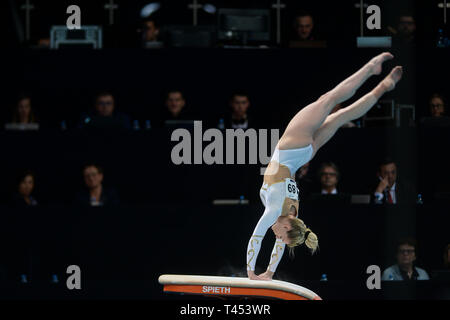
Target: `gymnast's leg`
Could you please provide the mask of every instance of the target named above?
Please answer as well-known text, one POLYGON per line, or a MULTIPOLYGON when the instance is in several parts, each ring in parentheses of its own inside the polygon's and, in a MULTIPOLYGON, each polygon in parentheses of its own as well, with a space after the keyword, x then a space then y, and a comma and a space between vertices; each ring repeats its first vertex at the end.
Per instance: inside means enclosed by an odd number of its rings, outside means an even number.
POLYGON ((393 58, 392 54, 386 52, 377 56, 372 59, 358 71, 335 87, 335 88, 323 95, 316 101, 310 104, 298 112, 289 123, 284 133, 280 139, 278 146, 279 149, 291 149, 304 147, 313 143, 314 134, 320 127, 327 117, 334 106, 350 98, 363 83, 370 77, 381 73, 382 63, 385 61, 393 58))
POLYGON ((322 147, 335 133, 343 124, 361 117, 372 108, 372 107, 383 94, 394 89, 397 82, 401 79, 403 71, 401 66, 396 66, 386 78, 381 81, 373 90, 349 106, 329 115, 319 129, 314 133, 313 137, 314 155, 320 147, 322 147))

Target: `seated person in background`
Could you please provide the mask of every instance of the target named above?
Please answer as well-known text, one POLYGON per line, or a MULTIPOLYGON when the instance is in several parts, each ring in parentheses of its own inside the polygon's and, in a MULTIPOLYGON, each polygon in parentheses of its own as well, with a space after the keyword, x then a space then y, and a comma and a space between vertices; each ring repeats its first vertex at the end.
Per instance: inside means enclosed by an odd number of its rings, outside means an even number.
POLYGON ((414 45, 415 43, 416 23, 415 19, 413 15, 409 13, 404 13, 399 16, 397 26, 397 30, 392 30, 394 31, 393 40, 393 45, 414 45))
POLYGON ((116 109, 114 96, 109 92, 105 91, 96 95, 95 102, 94 110, 82 116, 81 124, 80 122, 79 127, 82 128, 107 129, 123 129, 127 130, 131 129, 131 120, 127 115, 117 111, 116 109))
POLYGON ((299 197, 300 203, 308 197, 311 192, 313 184, 313 182, 309 174, 310 162, 308 162, 298 169, 295 175, 295 179, 299 190, 299 197))
POLYGON ((296 37, 292 40, 300 41, 311 40, 315 40, 315 38, 313 34, 314 24, 314 20, 313 16, 309 13, 305 12, 301 13, 299 13, 295 18, 294 24, 294 28, 296 37))
MULTIPOLYGON (((355 123, 351 121, 348 122, 341 126, 341 128, 352 128, 357 127, 355 123)), ((341 109, 342 109, 342 105, 341 104, 337 104, 332 110, 330 113, 331 114, 336 112, 341 109)))
POLYGON ((113 206, 119 204, 119 201, 117 193, 114 188, 105 188, 103 185, 103 169, 99 166, 95 164, 89 164, 84 166, 82 171, 85 185, 86 189, 82 192, 77 195, 76 204, 82 206, 113 206))
POLYGON ((396 253, 397 264, 393 265, 389 267, 383 272, 382 277, 382 281, 391 280, 395 280, 399 281, 406 280, 429 280, 429 277, 426 271, 422 269, 415 266, 414 263, 416 259, 416 248, 417 246, 415 240, 411 238, 407 238, 399 241, 397 247, 397 255, 396 253))
POLYGON ((376 175, 378 179, 378 184, 373 194, 373 203, 378 204, 387 204, 410 203, 414 203, 416 199, 416 194, 412 185, 404 181, 398 181, 397 164, 391 158, 387 157, 380 162, 376 175))
POLYGON ((443 117, 445 114, 445 105, 443 96, 436 93, 431 96, 429 103, 431 117, 440 118, 438 117, 443 117))
POLYGON ((5 130, 39 130, 39 125, 31 104, 31 97, 25 94, 21 94, 18 99, 16 105, 14 106, 12 118, 10 123, 5 124, 5 130))
POLYGON ((32 195, 35 188, 35 175, 32 171, 28 170, 21 174, 19 178, 17 187, 16 192, 13 199, 13 205, 19 207, 25 207, 34 206, 38 205, 37 201, 32 195))
POLYGON ((320 167, 318 172, 319 176, 321 190, 321 194, 323 195, 338 194, 337 187, 339 180, 340 176, 338 168, 333 162, 324 162, 320 167))
POLYGON ((450 117, 446 116, 446 105, 444 96, 437 93, 434 93, 430 98, 429 102, 429 106, 430 116, 422 118, 421 121, 422 126, 450 126, 450 117))
POLYGON ((147 17, 149 18, 145 18, 142 22, 142 27, 141 31, 142 35, 142 46, 145 48, 159 48, 163 47, 163 42, 159 41, 160 29, 159 24, 158 24, 156 19, 152 17, 147 17))
POLYGON ((387 29, 389 34, 392 38, 392 47, 410 47, 415 45, 416 39, 416 22, 414 16, 409 12, 402 12, 397 18, 394 22, 392 26, 388 24, 387 29))
POLYGON ((318 40, 315 34, 315 27, 314 19, 311 13, 305 12, 297 14, 294 20, 294 27, 293 25, 294 34, 290 42, 289 47, 326 47, 326 42, 318 40))
POLYGON ((185 113, 186 100, 183 94, 180 90, 172 90, 167 93, 165 103, 168 117, 167 118, 177 119, 182 118, 185 113))
POLYGON ((248 94, 241 91, 237 91, 233 93, 230 99, 229 104, 231 112, 223 118, 220 119, 218 125, 219 129, 229 128, 230 129, 241 129, 246 130, 246 129, 254 127, 255 123, 249 118, 248 114, 248 110, 250 106, 250 99, 248 94))
POLYGON ((195 118, 194 113, 190 112, 188 107, 186 105, 186 100, 184 96, 183 92, 177 89, 174 89, 167 92, 165 100, 165 107, 162 118, 165 125, 169 124, 174 121, 194 120, 195 118))

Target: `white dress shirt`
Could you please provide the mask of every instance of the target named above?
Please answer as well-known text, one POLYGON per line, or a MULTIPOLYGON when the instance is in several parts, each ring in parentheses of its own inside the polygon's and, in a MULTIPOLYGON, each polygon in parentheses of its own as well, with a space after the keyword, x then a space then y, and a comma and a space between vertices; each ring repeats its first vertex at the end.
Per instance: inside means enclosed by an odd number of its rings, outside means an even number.
POLYGON ((324 189, 322 189, 321 194, 337 194, 337 190, 335 187, 330 193, 328 192, 324 189))

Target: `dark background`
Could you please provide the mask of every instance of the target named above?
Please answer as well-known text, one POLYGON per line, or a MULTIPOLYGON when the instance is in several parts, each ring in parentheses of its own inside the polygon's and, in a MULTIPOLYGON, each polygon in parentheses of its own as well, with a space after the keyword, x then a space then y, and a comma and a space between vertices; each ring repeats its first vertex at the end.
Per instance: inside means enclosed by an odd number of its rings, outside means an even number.
MULTIPOLYGON (((82 298, 101 299, 107 298, 124 299, 172 299, 174 295, 165 295, 157 281, 161 273, 230 276, 245 276, 245 255, 248 238, 262 211, 261 205, 220 207, 195 203, 182 205, 121 206, 114 209, 95 208, 79 211, 56 206, 40 210, 20 211, 2 208, 1 238, 2 242, 2 262, 7 280, 3 279, 0 286, 0 298, 66 299, 82 298), (81 268, 82 291, 65 290, 66 268, 74 264, 81 268), (28 284, 18 284, 19 274, 28 274, 28 284), (60 282, 54 285, 50 282, 52 273, 58 275, 60 282)), ((318 254, 311 256, 304 247, 296 248, 294 260, 285 256, 278 268, 275 279, 292 282, 314 290, 325 299, 415 298, 428 299, 449 297, 439 294, 439 290, 448 286, 448 282, 433 282, 422 284, 382 283, 382 291, 369 292, 365 285, 367 277, 366 270, 369 265, 378 265, 382 270, 394 263, 395 243, 398 237, 414 235, 420 241, 417 250, 417 264, 431 273, 442 268, 442 244, 448 242, 448 217, 447 208, 432 205, 386 208, 365 205, 342 206, 316 204, 307 206, 301 216, 319 236, 320 249, 318 254), (328 283, 318 282, 322 273, 328 274, 328 283)), ((258 259, 257 272, 261 272, 269 259, 274 237, 268 232, 258 259)))
MULTIPOLYGON (((23 90, 30 91, 42 128, 39 132, 0 132, 0 209, 2 284, 1 297, 26 297, 28 292, 17 283, 21 273, 30 275, 33 298, 46 298, 51 273, 58 274, 64 287, 66 265, 77 264, 82 268, 84 290, 71 296, 63 290, 53 292, 68 297, 164 298, 156 278, 162 273, 225 275, 245 275, 245 250, 248 239, 263 210, 258 194, 262 179, 259 165, 204 165, 176 166, 171 163, 170 152, 174 144, 170 140, 171 130, 154 128, 149 131, 92 133, 75 130, 81 113, 92 108, 95 93, 106 88, 114 93, 119 110, 142 122, 149 119, 155 124, 161 120, 165 91, 175 87, 185 91, 188 106, 205 127, 216 127, 217 117, 227 111, 229 95, 238 88, 249 91, 251 102, 250 114, 262 128, 284 129, 290 119, 299 109, 318 98, 383 50, 355 48, 355 37, 359 31, 359 10, 353 7, 354 1, 309 4, 308 9, 315 13, 319 36, 328 40, 328 49, 287 49, 282 46, 264 50, 184 49, 142 50, 136 44, 137 13, 144 1, 120 1, 116 27, 105 27, 105 49, 97 51, 75 49, 54 51, 35 48, 37 39, 47 36, 50 25, 65 23, 67 4, 80 4, 83 24, 106 24, 106 14, 100 1, 60 2, 34 1, 32 42, 20 45, 14 32, 9 7, 2 11, 2 95, 0 123, 8 122, 17 94, 23 90), (105 185, 118 188, 122 204, 118 208, 79 210, 71 206, 74 195, 82 187, 81 165, 92 160, 105 167, 105 185), (19 210, 7 206, 17 173, 27 167, 37 172, 36 194, 41 206, 35 209, 19 210), (211 200, 219 198, 237 198, 242 195, 250 201, 250 206, 212 207, 211 200), (67 121, 69 130, 61 132, 61 120, 67 121)), ((376 207, 306 203, 301 216, 320 238, 320 254, 311 257, 304 248, 297 248, 295 260, 284 258, 277 273, 277 278, 310 287, 326 298, 358 298, 357 292, 364 292, 366 266, 376 264, 384 268, 394 263, 395 240, 404 236, 415 236, 418 241, 418 265, 429 271, 442 268, 442 249, 450 242, 448 230, 448 202, 439 202, 432 198, 438 187, 449 183, 448 129, 394 128, 342 129, 317 155, 311 164, 311 171, 315 172, 323 160, 335 161, 342 172, 341 190, 357 194, 373 192, 376 163, 387 154, 398 160, 400 178, 411 181, 424 196, 425 206, 376 207), (326 272, 330 280, 329 288, 316 281, 326 272)), ((404 77, 395 90, 384 97, 400 103, 416 105, 416 119, 428 114, 428 97, 434 92, 449 93, 449 49, 434 49, 436 30, 442 15, 435 2, 372 1, 382 7, 382 26, 393 24, 400 11, 416 12, 419 42, 414 48, 391 48, 396 59, 385 64, 383 76, 396 64, 404 66, 404 77)), ((165 2, 160 18, 165 24, 189 24, 192 20, 185 1, 165 2)), ((297 1, 285 1, 283 43, 287 41, 292 18, 297 10, 297 1)), ((269 256, 273 235, 268 235, 258 265, 264 266, 269 256)), ((349 103, 375 86, 382 76, 369 80, 349 103)), ((217 5, 244 7, 241 1, 211 1, 217 5)), ((269 1, 248 1, 245 7, 269 7, 269 1)), ((201 13, 200 24, 215 24, 215 18, 201 13)), ((392 297, 384 293, 376 298, 392 297)))
MULTIPOLYGON (((48 37, 50 26, 55 25, 65 25, 67 17, 66 8, 70 5, 78 5, 81 9, 81 23, 87 25, 103 25, 106 37, 106 46, 127 47, 136 46, 136 30, 139 26, 139 12, 144 5, 154 1, 136 0, 131 1, 119 0, 114 1, 120 8, 115 11, 114 26, 109 26, 109 12, 104 9, 105 1, 90 1, 86 0, 64 1, 35 0, 31 2, 35 8, 31 11, 32 31, 32 44, 41 37, 48 37)), ((329 0, 319 1, 306 1, 286 0, 281 2, 287 6, 281 10, 283 44, 290 38, 293 19, 298 12, 305 11, 311 12, 315 18, 318 38, 330 40, 333 46, 347 47, 355 44, 355 38, 360 32, 360 9, 354 6, 360 0, 347 0, 338 2, 329 0)), ((388 26, 396 27, 398 14, 410 13, 416 17, 418 36, 423 45, 429 45, 435 42, 437 34, 437 28, 443 26, 443 10, 436 7, 440 0, 421 1, 405 0, 394 1, 388 0, 372 0, 364 3, 377 5, 381 8, 382 30, 364 30, 365 35, 386 35, 388 26)), ((162 25, 171 25, 175 24, 184 25, 192 24, 192 11, 187 7, 193 1, 185 0, 160 0, 161 8, 156 14, 162 25)), ((212 4, 219 8, 269 8, 277 1, 271 0, 212 0, 200 2, 202 4, 212 4)), ((4 30, 11 30, 14 24, 9 3, 15 3, 18 8, 25 1, 11 0, 2 3, 5 9, 1 14, 4 30)), ((200 10, 198 14, 198 25, 217 25, 217 17, 200 10)), ((8 47, 18 44, 16 33, 12 32, 5 32, 3 44, 8 47)), ((271 24, 275 27, 276 11, 271 9, 271 24)), ((20 17, 24 20, 24 14, 22 10, 16 9, 20 17)), ((275 28, 272 28, 273 34, 275 40, 275 28)), ((363 14, 366 19, 368 14, 363 14)))
MULTIPOLYGON (((117 108, 142 122, 146 119, 158 124, 163 106, 163 94, 167 87, 181 87, 186 91, 187 107, 192 109, 196 119, 202 120, 204 129, 217 126, 217 117, 227 111, 228 97, 235 88, 244 88, 249 92, 251 101, 250 116, 256 119, 259 128, 279 129, 281 134, 292 116, 301 108, 329 90, 380 51, 378 50, 337 49, 320 50, 280 49, 257 51, 248 50, 198 49, 151 51, 116 49, 99 51, 16 51, 8 58, 12 62, 6 66, 4 76, 10 80, 3 85, 7 94, 19 88, 31 88, 43 129, 38 133, 2 133, 5 155, 2 159, 4 179, 0 185, 5 192, 12 186, 15 175, 22 169, 31 168, 38 172, 38 191, 42 191, 41 199, 53 202, 69 202, 75 189, 80 188, 80 167, 87 162, 99 162, 105 169, 106 180, 118 188, 131 203, 153 201, 144 196, 155 193, 151 181, 155 175, 173 175, 180 184, 185 171, 193 177, 215 177, 221 187, 207 190, 208 197, 199 193, 196 198, 210 199, 243 195, 247 198, 258 201, 259 165, 242 166, 198 165, 177 167, 171 165, 170 152, 175 143, 170 141, 171 129, 154 128, 148 132, 93 133, 80 131, 75 128, 80 113, 92 108, 93 94, 100 88, 110 88, 117 98, 117 108), (61 120, 68 121, 69 131, 62 132, 59 126, 61 120), (230 182, 237 176, 246 178, 230 188, 230 182), (148 168, 155 167, 166 169, 155 172, 148 168), (202 63, 214 67, 201 67, 202 63)), ((377 162, 386 156, 391 156, 398 161, 400 174, 418 185, 418 190, 432 198, 436 184, 446 184, 449 178, 448 171, 444 169, 448 160, 446 149, 442 147, 449 130, 418 127, 388 128, 342 129, 330 143, 324 146, 312 163, 312 174, 316 171, 323 160, 335 161, 342 172, 341 186, 344 190, 354 193, 369 193, 373 187, 377 162)), ((418 52, 412 62, 410 53, 403 51, 395 52, 395 61, 386 63, 384 75, 394 64, 404 65, 405 76, 395 90, 385 95, 382 99, 393 99, 397 103, 415 103, 417 120, 428 112, 427 99, 433 91, 448 92, 449 82, 444 80, 449 69, 448 50, 424 49, 418 52)), ((363 85, 352 100, 356 99, 375 86, 381 77, 373 77, 363 85)), ((186 199, 197 189, 186 188, 186 199)))

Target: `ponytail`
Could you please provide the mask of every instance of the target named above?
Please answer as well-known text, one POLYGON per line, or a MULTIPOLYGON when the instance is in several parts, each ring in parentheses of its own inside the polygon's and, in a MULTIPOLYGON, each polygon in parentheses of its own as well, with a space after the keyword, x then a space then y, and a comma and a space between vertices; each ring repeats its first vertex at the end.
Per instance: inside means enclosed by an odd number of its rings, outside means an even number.
POLYGON ((305 245, 310 249, 312 254, 314 254, 318 248, 318 238, 316 234, 314 233, 308 228, 305 237, 305 245))
POLYGON ((311 253, 314 254, 318 248, 318 239, 317 235, 310 230, 301 219, 295 218, 291 220, 291 224, 292 228, 287 234, 291 244, 287 244, 290 249, 290 255, 293 256, 293 251, 294 247, 298 246, 304 243, 308 249, 310 249, 311 253))

